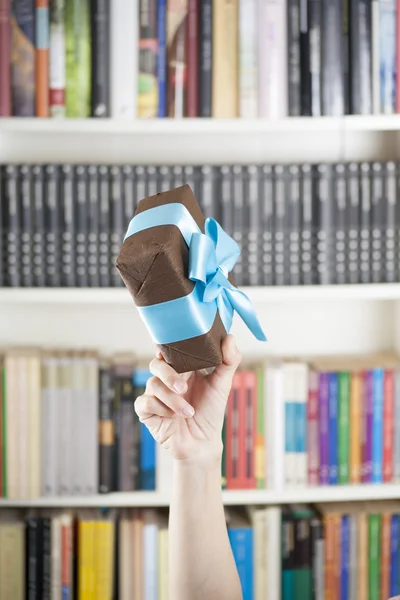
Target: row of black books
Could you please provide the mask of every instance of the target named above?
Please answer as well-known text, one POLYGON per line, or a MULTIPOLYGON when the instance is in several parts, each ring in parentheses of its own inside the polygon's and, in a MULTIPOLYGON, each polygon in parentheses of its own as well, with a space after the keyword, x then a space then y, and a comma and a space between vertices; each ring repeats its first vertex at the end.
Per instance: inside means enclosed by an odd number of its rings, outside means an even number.
POLYGON ((216 218, 242 248, 242 254, 234 270, 235 280, 239 285, 296 285, 394 282, 400 280, 399 224, 400 220, 400 170, 398 162, 391 162, 284 165, 163 166, 101 165, 4 165, 0 171, 0 240, 0 286, 21 287, 111 287, 123 285, 114 265, 139 199, 189 183, 206 216, 216 218))

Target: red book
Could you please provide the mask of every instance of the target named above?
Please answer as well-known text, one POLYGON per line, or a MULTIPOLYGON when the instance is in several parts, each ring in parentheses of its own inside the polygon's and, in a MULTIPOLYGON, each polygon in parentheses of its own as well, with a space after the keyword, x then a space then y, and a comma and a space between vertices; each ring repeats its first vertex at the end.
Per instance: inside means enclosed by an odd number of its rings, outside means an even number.
POLYGON ((49 0, 36 0, 36 12, 35 16, 36 34, 36 114, 39 117, 49 117, 49 26, 49 0))
POLYGON ((226 485, 227 489, 240 489, 239 483, 240 479, 239 474, 239 417, 240 376, 237 372, 234 376, 231 391, 228 400, 226 418, 226 438, 225 442, 226 446, 226 485))
POLYGON ((396 5, 396 65, 396 75, 397 73, 396 82, 396 112, 400 114, 400 78, 398 75, 400 72, 400 0, 397 0, 396 5))
POLYGON ((61 528, 61 584, 63 592, 63 596, 70 597, 72 590, 72 562, 73 526, 72 519, 69 515, 65 515, 62 517, 61 528))
POLYGON ((186 117, 199 117, 199 112, 199 51, 199 12, 200 0, 188 0, 188 13, 187 36, 187 90, 186 117))
POLYGON ((393 427, 394 405, 394 380, 393 371, 389 370, 385 370, 384 379, 384 404, 383 427, 383 478, 385 483, 392 481, 393 475, 393 427))
POLYGON ((309 378, 309 385, 307 409, 307 448, 308 482, 309 485, 319 485, 319 409, 319 374, 315 371, 310 371, 309 378))
POLYGON ((10 13, 10 0, 0 0, 0 117, 7 117, 11 116, 11 36, 10 13))
POLYGON ((257 391, 258 381, 256 372, 252 371, 244 371, 240 373, 241 377, 241 399, 243 419, 240 425, 239 431, 243 437, 243 441, 240 441, 240 452, 243 452, 243 460, 241 461, 242 469, 241 477, 244 489, 256 489, 255 466, 255 454, 256 442, 257 420, 257 391))

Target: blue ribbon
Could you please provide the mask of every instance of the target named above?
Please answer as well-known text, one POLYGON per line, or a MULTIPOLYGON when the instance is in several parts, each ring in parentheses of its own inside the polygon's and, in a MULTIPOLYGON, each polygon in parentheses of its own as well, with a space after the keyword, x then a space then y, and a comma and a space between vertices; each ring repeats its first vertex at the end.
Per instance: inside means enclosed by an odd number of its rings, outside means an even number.
POLYGON ((183 204, 175 203, 153 208, 136 215, 131 221, 124 239, 143 230, 164 225, 176 226, 180 231, 189 249, 189 279, 196 283, 191 294, 170 301, 137 308, 156 344, 168 344, 199 336, 210 331, 218 311, 225 328, 229 333, 232 323, 234 310, 238 313, 255 337, 262 342, 267 340, 248 296, 229 282, 228 277, 240 255, 240 248, 214 219, 208 218, 205 222, 205 233, 203 234, 192 216, 183 204))

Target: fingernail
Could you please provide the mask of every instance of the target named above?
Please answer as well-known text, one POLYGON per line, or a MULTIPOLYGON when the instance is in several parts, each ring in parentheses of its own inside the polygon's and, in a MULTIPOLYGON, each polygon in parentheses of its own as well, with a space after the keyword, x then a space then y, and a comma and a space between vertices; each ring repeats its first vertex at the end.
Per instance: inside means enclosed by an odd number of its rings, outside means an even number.
POLYGON ((191 418, 189 417, 193 417, 195 412, 193 408, 190 404, 185 404, 182 408, 182 414, 186 417, 191 418))
POLYGON ((180 394, 185 392, 187 388, 187 384, 183 381, 178 379, 174 382, 173 386, 175 391, 180 394))

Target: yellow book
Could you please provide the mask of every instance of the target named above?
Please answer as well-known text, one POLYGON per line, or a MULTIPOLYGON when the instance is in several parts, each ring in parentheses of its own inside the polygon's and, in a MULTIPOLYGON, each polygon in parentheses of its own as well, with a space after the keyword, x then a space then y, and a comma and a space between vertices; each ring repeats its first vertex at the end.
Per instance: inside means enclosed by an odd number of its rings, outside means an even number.
POLYGON ((362 392, 362 386, 363 384, 361 372, 354 372, 351 374, 350 393, 350 479, 351 483, 360 483, 361 479, 361 468, 362 464, 361 455, 361 414, 362 392))
POLYGON ((4 522, 0 524, 0 600, 25 600, 25 584, 26 580, 25 573, 25 527, 24 523, 14 522, 4 522))
POLYGON ((212 117, 217 118, 238 118, 238 106, 239 102, 238 81, 238 0, 219 0, 213 3, 213 48, 212 71, 212 117))
POLYGON ((80 520, 78 524, 78 600, 96 600, 95 575, 95 522, 80 520))
POLYGON ((168 531, 167 527, 160 527, 158 534, 158 565, 159 563, 158 572, 158 600, 169 600, 169 589, 168 566, 168 531))
POLYGON ((95 590, 95 600, 111 600, 113 592, 114 572, 114 532, 115 526, 113 521, 109 520, 100 520, 95 522, 95 590))

